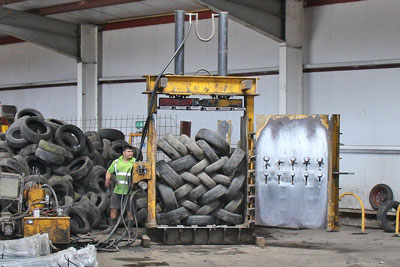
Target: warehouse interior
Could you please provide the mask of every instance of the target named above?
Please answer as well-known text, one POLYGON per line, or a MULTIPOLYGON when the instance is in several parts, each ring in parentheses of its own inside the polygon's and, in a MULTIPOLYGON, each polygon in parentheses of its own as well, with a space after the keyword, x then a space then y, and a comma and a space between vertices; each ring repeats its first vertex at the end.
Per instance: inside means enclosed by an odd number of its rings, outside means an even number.
MULTIPOLYGON (((299 245, 303 242, 322 244, 331 237, 324 232, 341 232, 354 247, 363 242, 384 242, 384 248, 394 245, 397 237, 396 214, 400 193, 398 164, 400 147, 397 138, 398 127, 396 121, 400 58, 399 50, 400 2, 395 0, 120 0, 3 0, 0 10, 0 97, 2 136, 1 152, 26 162, 26 157, 46 157, 40 150, 53 151, 62 147, 59 162, 51 161, 44 188, 50 199, 47 203, 55 202, 50 188, 66 176, 71 177, 69 194, 75 203, 95 202, 87 192, 94 191, 97 199, 101 193, 111 198, 103 184, 78 190, 78 180, 90 182, 92 176, 106 181, 106 172, 123 153, 123 146, 128 143, 134 146, 133 191, 141 202, 139 232, 125 236, 122 222, 116 232, 121 231, 119 242, 99 242, 84 252, 97 257, 81 266, 115 266, 123 263, 110 261, 111 249, 123 243, 119 258, 125 258, 125 264, 139 262, 138 255, 144 254, 157 260, 129 266, 185 266, 193 263, 189 256, 199 249, 210 256, 199 265, 227 266, 232 264, 229 259, 219 263, 213 246, 229 250, 226 255, 255 253, 254 266, 262 265, 261 255, 282 253, 287 247, 297 254, 309 248, 312 265, 304 257, 299 261, 288 259, 281 264, 298 266, 315 265, 322 259, 312 259, 324 247, 299 245), (80 130, 91 145, 93 154, 65 141, 58 129, 72 124, 66 131, 79 139, 80 130), (26 128, 36 123, 47 125, 51 134, 25 138, 26 128), (7 138, 13 128, 19 129, 26 141, 23 145, 10 142, 7 138), (85 175, 76 174, 76 165, 93 164, 85 175), (180 209, 187 212, 174 221, 165 214, 180 209), (181 262, 167 256, 178 249, 185 252, 181 262), (104 151, 105 145, 118 147, 114 158, 104 151), (225 221, 224 213, 239 198, 240 202, 225 221), (164 196, 172 192, 177 198, 170 208, 164 196), (232 184, 242 179, 243 186, 232 194, 232 184), (171 167, 178 178, 173 182, 166 177, 171 167), (146 252, 146 248, 137 248, 140 243, 162 252, 146 252), (215 188, 219 188, 218 197, 204 197, 215 188), (196 223, 197 216, 209 216, 206 223, 196 223), (251 253, 241 244, 259 245, 251 253), (217 156, 213 161, 206 152, 209 146, 217 156), (204 185, 205 190, 196 198, 193 191, 204 185), (241 157, 234 169, 231 165, 235 157, 241 157), (300 174, 304 189, 296 185, 300 174), (359 230, 370 235, 350 235, 359 230), (71 151, 71 161, 67 162, 66 151, 71 151), (198 147, 207 156, 195 154, 198 147), (200 168, 200 175, 192 168, 200 168), (173 245, 166 248, 161 243, 173 245)), ((328 254, 329 265, 361 264, 353 266, 397 265, 392 256, 372 256, 367 262, 354 255, 338 259, 328 254)), ((68 243, 87 244, 104 230, 97 229, 76 235, 68 228, 68 243)), ((0 174, 12 172, 21 176, 45 175, 33 172, 31 162, 23 174, 0 162, 0 174)), ((108 207, 99 214, 88 215, 99 218, 97 224, 110 224, 108 207)), ((32 216, 35 209, 24 203, 32 216)), ((9 212, 7 205, 1 204, 2 211, 9 212)), ((361 246, 360 253, 372 248, 361 246)), ((271 264, 281 263, 278 256, 271 264)), ((63 198, 59 206, 67 205, 63 198)))

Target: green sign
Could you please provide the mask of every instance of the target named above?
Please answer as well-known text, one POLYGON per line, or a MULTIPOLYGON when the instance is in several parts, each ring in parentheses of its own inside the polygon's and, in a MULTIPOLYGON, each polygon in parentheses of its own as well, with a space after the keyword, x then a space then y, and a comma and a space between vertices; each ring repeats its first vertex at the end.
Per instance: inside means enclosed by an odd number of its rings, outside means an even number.
POLYGON ((135 123, 135 127, 139 129, 142 129, 144 127, 145 123, 145 121, 136 121, 135 123))

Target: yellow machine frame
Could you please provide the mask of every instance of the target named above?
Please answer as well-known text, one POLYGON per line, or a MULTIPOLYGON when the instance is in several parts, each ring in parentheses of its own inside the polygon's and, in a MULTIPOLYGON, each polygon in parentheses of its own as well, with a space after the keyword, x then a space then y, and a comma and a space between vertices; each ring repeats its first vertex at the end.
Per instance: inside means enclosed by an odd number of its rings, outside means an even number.
MULTIPOLYGON (((244 96, 244 117, 247 118, 246 137, 246 142, 248 161, 248 178, 247 176, 248 188, 246 218, 245 224, 250 224, 254 222, 254 218, 255 190, 254 185, 255 181, 254 172, 254 158, 253 154, 254 142, 254 97, 257 96, 256 92, 257 78, 241 77, 211 76, 164 75, 158 83, 156 95, 181 96, 201 95, 210 96, 244 96)), ((156 103, 151 110, 151 118, 149 126, 147 154, 148 160, 151 164, 151 178, 148 182, 148 218, 146 228, 152 228, 157 227, 156 216, 156 169, 157 139, 155 120, 155 115, 157 111, 156 103)), ((148 94, 148 104, 150 107, 151 98, 151 94, 158 76, 146 75, 146 91, 143 93, 148 94)))

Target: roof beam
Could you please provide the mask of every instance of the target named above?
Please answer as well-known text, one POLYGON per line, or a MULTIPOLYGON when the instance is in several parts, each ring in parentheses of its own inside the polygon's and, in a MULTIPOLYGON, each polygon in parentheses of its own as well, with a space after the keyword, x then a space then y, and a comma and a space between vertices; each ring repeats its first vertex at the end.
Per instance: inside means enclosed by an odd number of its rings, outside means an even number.
POLYGON ((285 29, 284 25, 285 21, 284 14, 284 1, 278 0, 266 0, 262 1, 254 0, 201 0, 200 2, 206 5, 215 12, 228 11, 231 18, 248 27, 275 40, 280 42, 285 39, 285 29))
POLYGON ((80 1, 69 3, 51 6, 37 9, 33 10, 30 10, 30 12, 41 15, 49 15, 62 13, 82 10, 95 8, 108 6, 142 1, 144 0, 83 0, 85 1, 80 1))
POLYGON ((22 11, 18 11, 0 6, 0 31, 10 35, 24 40, 56 51, 75 58, 79 58, 79 25, 51 18, 41 16, 22 11))

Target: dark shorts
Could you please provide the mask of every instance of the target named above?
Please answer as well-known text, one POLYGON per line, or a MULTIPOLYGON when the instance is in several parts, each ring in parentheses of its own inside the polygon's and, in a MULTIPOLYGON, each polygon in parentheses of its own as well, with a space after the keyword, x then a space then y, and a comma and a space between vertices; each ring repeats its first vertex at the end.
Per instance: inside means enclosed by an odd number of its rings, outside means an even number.
MULTIPOLYGON (((129 210, 130 210, 130 199, 131 195, 124 195, 113 193, 111 197, 110 204, 110 208, 112 209, 116 209, 120 210, 121 208, 121 200, 123 196, 123 201, 125 201, 126 197, 129 198, 127 203, 126 205, 126 209, 129 210)), ((133 198, 132 202, 135 203, 135 201, 133 198)))

